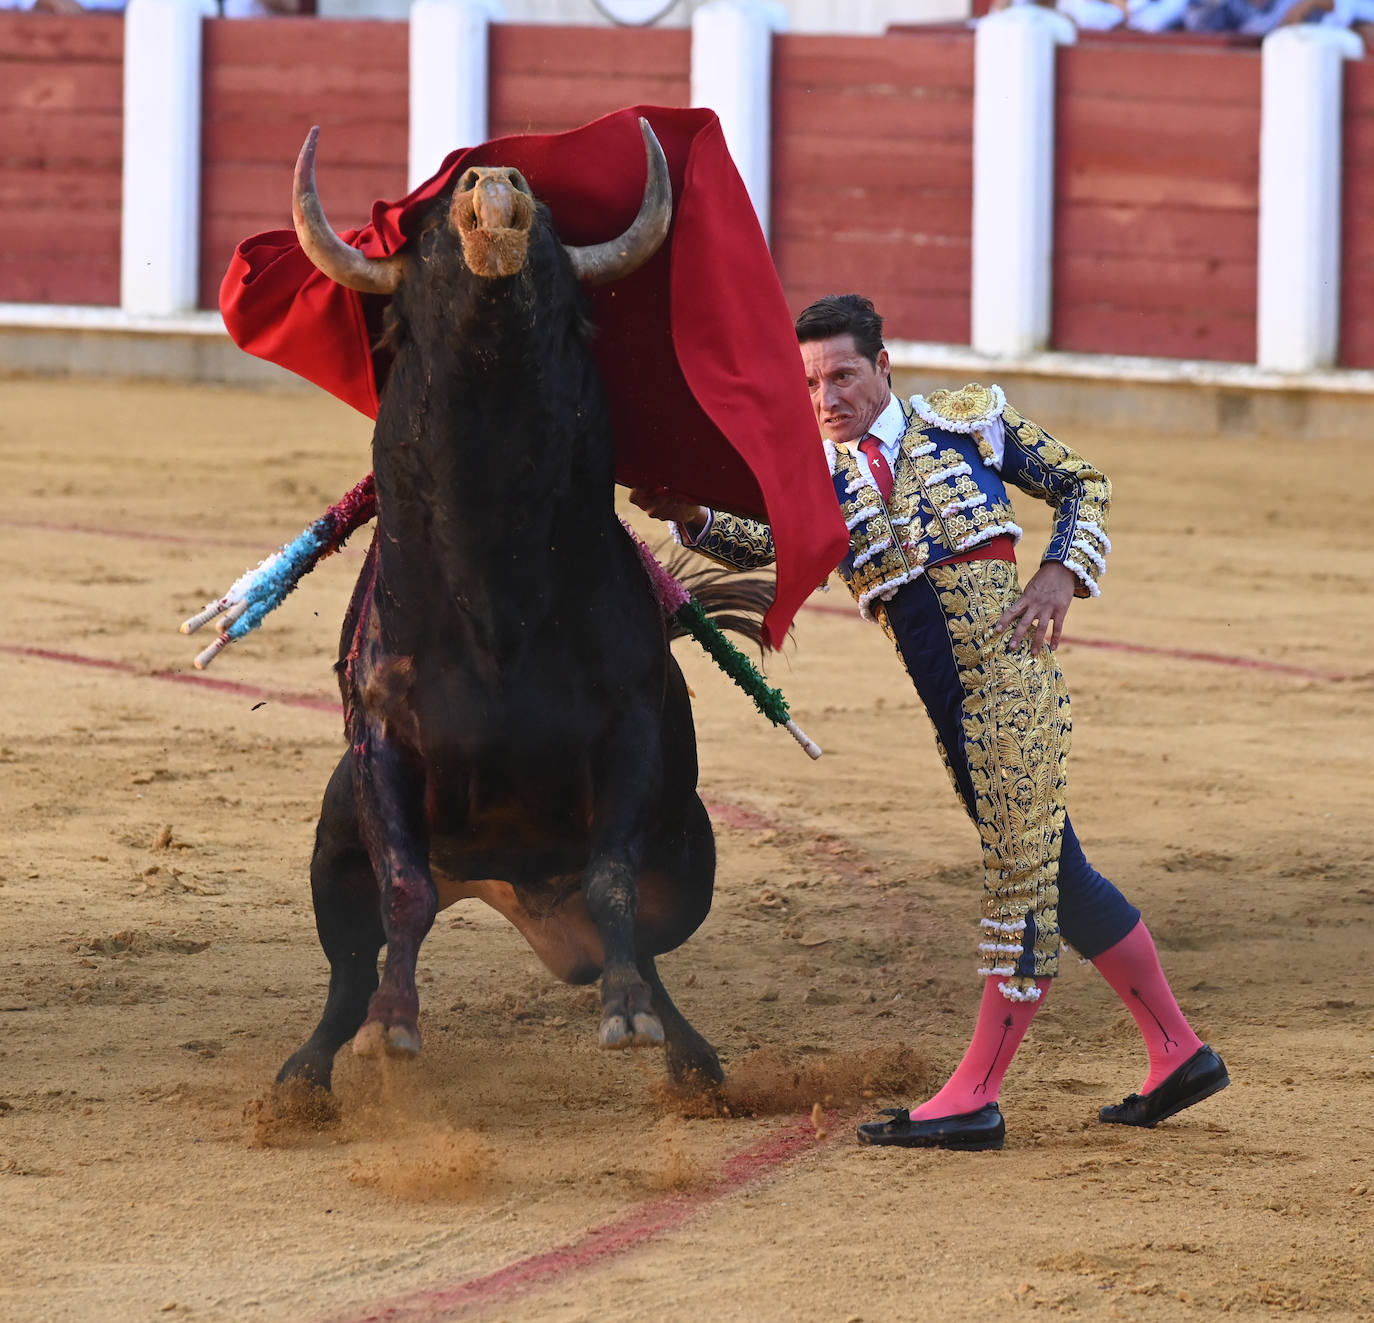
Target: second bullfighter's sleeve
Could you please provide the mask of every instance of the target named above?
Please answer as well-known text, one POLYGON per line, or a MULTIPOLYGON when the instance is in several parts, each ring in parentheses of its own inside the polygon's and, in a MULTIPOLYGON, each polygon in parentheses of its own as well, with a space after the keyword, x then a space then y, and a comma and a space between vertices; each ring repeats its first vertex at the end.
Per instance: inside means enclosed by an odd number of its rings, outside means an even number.
POLYGON ((744 571, 764 569, 773 564, 775 556, 771 530, 768 524, 723 512, 712 512, 710 524, 698 540, 692 541, 685 537, 678 537, 682 544, 729 568, 744 571))
POLYGON ((1106 532, 1111 493, 1110 480, 1094 465, 1023 417, 1009 403, 1003 410, 1005 450, 1001 467, 1002 478, 1016 487, 1049 503, 1055 510, 1052 535, 1041 560, 1063 562, 1077 577, 1076 597, 1100 596, 1098 580, 1106 567, 1105 558, 1112 548, 1106 532))

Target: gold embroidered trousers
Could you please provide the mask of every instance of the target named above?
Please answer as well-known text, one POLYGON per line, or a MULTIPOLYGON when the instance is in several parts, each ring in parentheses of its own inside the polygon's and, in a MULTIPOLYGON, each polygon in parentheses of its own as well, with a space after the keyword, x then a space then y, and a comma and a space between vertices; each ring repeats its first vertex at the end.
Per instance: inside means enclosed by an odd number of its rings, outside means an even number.
POLYGON ((1065 768, 1071 735, 1069 697, 1055 655, 1049 648, 1010 650, 1007 632, 994 633, 995 622, 1021 592, 1015 565, 997 559, 938 564, 904 587, 877 614, 896 647, 933 721, 942 757, 982 841, 985 890, 979 936, 980 973, 997 977, 1003 994, 1014 1001, 1036 998, 1035 979, 1057 973, 1060 943, 1059 894, 1060 849, 1065 827, 1065 768))

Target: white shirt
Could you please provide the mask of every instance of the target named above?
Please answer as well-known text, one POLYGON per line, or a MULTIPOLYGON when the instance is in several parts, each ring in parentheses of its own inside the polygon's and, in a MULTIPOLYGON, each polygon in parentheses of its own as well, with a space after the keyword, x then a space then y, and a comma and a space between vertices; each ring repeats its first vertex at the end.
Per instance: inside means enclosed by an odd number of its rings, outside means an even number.
MULTIPOLYGON (((906 417, 896 396, 890 394, 888 403, 865 435, 872 435, 880 439, 882 454, 888 463, 889 469, 894 474, 901 440, 906 430, 906 417)), ((848 450, 853 455, 865 477, 876 486, 876 479, 872 473, 866 457, 859 448, 861 437, 853 441, 844 443, 841 448, 848 450)))
MULTIPOLYGON (((898 398, 890 393, 888 403, 865 435, 872 435, 880 439, 883 456, 888 461, 889 469, 894 473, 901 440, 906 430, 906 417, 898 398)), ((714 524, 714 511, 706 507, 706 523, 694 537, 687 528, 670 521, 670 529, 676 543, 689 547, 696 546, 707 536, 714 524)), ((852 453, 864 476, 876 486, 876 481, 869 467, 867 459, 857 447, 861 437, 852 442, 843 443, 842 447, 852 453)))

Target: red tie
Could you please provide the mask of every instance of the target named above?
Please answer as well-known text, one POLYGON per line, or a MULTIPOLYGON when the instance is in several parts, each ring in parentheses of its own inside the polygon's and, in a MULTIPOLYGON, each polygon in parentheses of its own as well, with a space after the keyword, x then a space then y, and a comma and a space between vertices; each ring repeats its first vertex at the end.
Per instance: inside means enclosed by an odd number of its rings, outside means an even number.
POLYGON ((882 443, 879 438, 870 434, 864 437, 859 443, 859 448, 867 460, 871 472, 884 502, 889 500, 893 485, 893 477, 891 469, 882 451, 882 443))

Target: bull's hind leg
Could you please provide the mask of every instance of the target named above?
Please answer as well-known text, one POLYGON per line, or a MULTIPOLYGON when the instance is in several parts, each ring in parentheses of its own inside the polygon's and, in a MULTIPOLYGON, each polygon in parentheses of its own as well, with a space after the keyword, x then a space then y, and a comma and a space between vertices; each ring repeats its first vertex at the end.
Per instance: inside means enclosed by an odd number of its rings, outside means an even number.
POLYGON ((675 1084, 690 1090, 702 1090, 725 1080, 716 1050, 691 1024, 674 1004, 659 976, 653 957, 641 957, 639 969, 650 989, 652 1007, 662 1024, 665 1038, 665 1057, 669 1075, 675 1084))
POLYGON ((658 794, 661 772, 657 725, 645 705, 636 702, 625 707, 616 733, 603 749, 594 771, 595 801, 591 847, 582 885, 583 898, 605 953, 601 983, 602 1017, 598 1034, 600 1045, 612 1049, 658 1045, 664 1042, 663 1026, 653 1009, 650 988, 638 968, 636 934, 639 905, 639 878, 652 806, 658 794))
POLYGON ((709 817, 697 794, 692 793, 679 830, 654 833, 642 881, 643 919, 656 921, 642 923, 640 971, 650 988, 652 1007, 664 1027, 666 1065, 672 1081, 683 1088, 700 1089, 722 1082, 724 1075, 714 1048, 679 1011, 666 990, 655 966, 654 955, 678 947, 701 925, 710 909, 713 892, 715 865, 714 836, 709 817))
POLYGON ((379 895, 373 871, 358 832, 351 761, 346 755, 334 772, 325 793, 311 865, 311 884, 318 936, 330 966, 329 990, 321 1020, 308 1041, 286 1061, 277 1078, 280 1084, 299 1078, 326 1089, 330 1088, 333 1060, 339 1048, 352 1038, 364 1021, 369 1001, 378 984, 377 961, 385 937, 380 916, 379 895))

